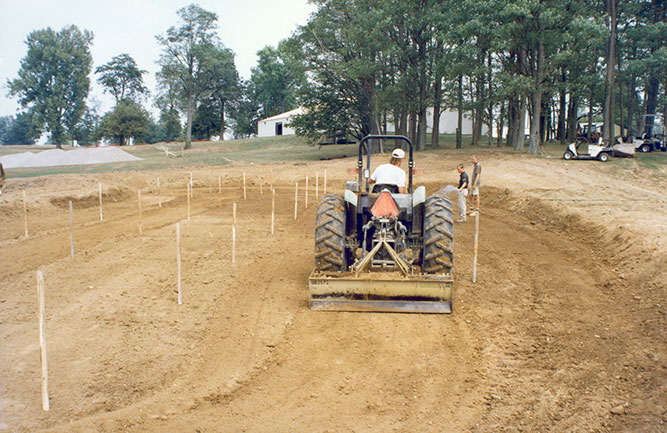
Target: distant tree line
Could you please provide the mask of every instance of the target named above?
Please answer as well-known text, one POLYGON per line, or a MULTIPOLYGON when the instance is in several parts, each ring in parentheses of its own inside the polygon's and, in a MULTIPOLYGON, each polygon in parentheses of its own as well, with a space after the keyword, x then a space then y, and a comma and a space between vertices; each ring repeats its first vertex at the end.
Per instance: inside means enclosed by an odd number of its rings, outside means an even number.
MULTIPOLYGON (((294 64, 301 66, 308 78, 298 90, 298 100, 310 110, 297 121, 298 132, 315 136, 326 130, 351 127, 357 136, 385 131, 390 121, 399 133, 409 135, 421 149, 426 146, 427 109, 434 106, 433 129, 437 131, 439 114, 447 108, 459 112, 458 127, 461 132, 463 112, 470 117, 473 125, 472 144, 481 142, 483 124, 490 131, 508 129, 505 144, 524 151, 525 140, 524 129, 530 128, 527 151, 537 152, 539 144, 548 139, 574 140, 580 113, 586 112, 588 121, 599 114, 605 122, 605 140, 611 140, 613 133, 612 123, 622 125, 625 136, 651 130, 654 112, 667 113, 667 0, 549 0, 313 0, 319 8, 307 23, 282 45, 294 64)), ((434 133, 431 144, 437 148, 438 138, 434 133)), ((460 133, 456 145, 461 146, 460 133)))
MULTIPOLYGON (((26 40, 28 51, 16 78, 8 82, 9 94, 18 98, 24 110, 15 116, 0 118, 0 139, 4 143, 30 141, 46 130, 56 144, 75 139, 84 143, 107 137, 122 144, 130 137, 146 142, 183 140, 187 149, 193 140, 230 134, 240 139, 256 133, 257 121, 303 105, 308 110, 293 122, 299 134, 313 138, 342 129, 357 137, 386 131, 391 122, 397 133, 409 135, 421 150, 427 146, 427 116, 432 116, 433 129, 437 131, 440 114, 446 109, 458 112, 457 147, 461 147, 464 115, 472 121, 471 144, 481 144, 483 127, 498 132, 495 144, 536 153, 544 140, 574 141, 579 122, 603 118, 605 140, 612 140, 614 123, 622 126, 625 136, 651 132, 655 113, 667 114, 667 0, 313 0, 318 9, 303 26, 276 47, 267 46, 257 53, 258 61, 247 81, 240 79, 232 53, 217 37, 217 15, 194 4, 177 10, 179 22, 155 38, 162 48, 156 92, 150 96, 142 80, 145 74, 128 54, 120 54, 94 70, 98 82, 115 98, 115 107, 101 116, 87 102, 93 63, 89 50, 94 35, 73 25, 58 32, 51 29, 33 31, 26 40), (160 112, 155 121, 143 104, 150 100, 160 112), (523 130, 531 130, 527 142, 523 130)), ((438 147, 438 134, 432 134, 430 146, 438 147)), ((490 131, 485 140, 492 145, 490 131)))

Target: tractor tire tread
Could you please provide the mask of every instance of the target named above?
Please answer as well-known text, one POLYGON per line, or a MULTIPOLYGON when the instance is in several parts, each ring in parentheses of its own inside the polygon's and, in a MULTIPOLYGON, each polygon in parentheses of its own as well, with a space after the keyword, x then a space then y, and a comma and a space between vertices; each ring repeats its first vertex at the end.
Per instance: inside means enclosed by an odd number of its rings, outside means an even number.
POLYGON ((444 197, 439 195, 433 195, 426 200, 424 210, 424 236, 422 256, 422 272, 427 274, 442 273, 450 273, 453 265, 453 244, 454 236, 453 215, 451 202, 444 197))
POLYGON ((315 228, 315 267, 316 271, 325 271, 342 272, 346 270, 345 228, 346 216, 346 206, 342 197, 335 194, 327 194, 322 199, 318 207, 315 228))

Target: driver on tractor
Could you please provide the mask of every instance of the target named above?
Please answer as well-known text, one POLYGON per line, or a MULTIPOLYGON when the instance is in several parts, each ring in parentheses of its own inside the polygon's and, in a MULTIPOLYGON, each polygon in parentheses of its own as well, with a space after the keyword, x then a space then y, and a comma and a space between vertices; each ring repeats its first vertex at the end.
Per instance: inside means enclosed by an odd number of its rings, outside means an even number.
POLYGON ((405 152, 401 148, 397 148, 392 151, 390 162, 377 167, 370 177, 369 184, 374 185, 373 192, 378 192, 386 186, 394 192, 402 194, 406 194, 406 173, 400 167, 405 156, 405 152))

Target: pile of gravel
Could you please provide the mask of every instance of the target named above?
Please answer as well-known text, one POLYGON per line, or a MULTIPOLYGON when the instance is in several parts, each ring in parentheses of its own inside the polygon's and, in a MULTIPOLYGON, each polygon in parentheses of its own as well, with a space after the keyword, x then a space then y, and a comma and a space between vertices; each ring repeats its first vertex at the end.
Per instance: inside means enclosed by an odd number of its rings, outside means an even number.
POLYGON ((115 147, 106 147, 104 148, 86 148, 68 151, 57 149, 48 150, 36 153, 28 152, 4 156, 0 158, 0 162, 6 168, 15 168, 38 167, 92 164, 99 164, 143 160, 115 147))

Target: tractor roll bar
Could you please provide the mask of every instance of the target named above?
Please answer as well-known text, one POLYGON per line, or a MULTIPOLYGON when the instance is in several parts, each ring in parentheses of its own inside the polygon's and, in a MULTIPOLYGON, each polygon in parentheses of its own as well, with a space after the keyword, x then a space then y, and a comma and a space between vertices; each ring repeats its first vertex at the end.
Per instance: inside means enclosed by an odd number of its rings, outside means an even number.
POLYGON ((366 190, 367 194, 370 190, 368 179, 364 179, 363 172, 363 149, 366 148, 367 158, 367 167, 370 171, 371 153, 367 141, 373 139, 383 139, 402 140, 408 143, 409 151, 409 156, 408 167, 409 177, 408 192, 412 194, 413 174, 414 163, 413 156, 413 146, 411 140, 405 136, 401 135, 368 135, 363 137, 359 144, 359 154, 358 159, 359 177, 358 181, 360 185, 365 181, 366 190))

